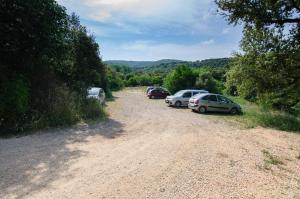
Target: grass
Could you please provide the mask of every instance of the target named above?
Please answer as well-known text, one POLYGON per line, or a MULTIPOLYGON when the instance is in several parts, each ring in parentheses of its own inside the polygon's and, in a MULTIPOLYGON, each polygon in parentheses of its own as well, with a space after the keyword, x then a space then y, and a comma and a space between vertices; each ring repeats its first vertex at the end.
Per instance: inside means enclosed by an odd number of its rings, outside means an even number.
POLYGON ((243 126, 247 128, 253 128, 259 126, 281 130, 300 133, 300 118, 290 114, 283 112, 275 110, 263 108, 254 103, 252 103, 246 100, 239 97, 230 97, 232 100, 241 105, 243 110, 243 114, 230 117, 229 118, 228 116, 229 120, 234 121, 239 123, 243 126))
POLYGON ((282 165, 284 164, 278 157, 271 154, 270 153, 270 152, 264 149, 265 150, 262 150, 263 155, 265 156, 264 163, 264 168, 268 170, 270 170, 272 165, 282 165))

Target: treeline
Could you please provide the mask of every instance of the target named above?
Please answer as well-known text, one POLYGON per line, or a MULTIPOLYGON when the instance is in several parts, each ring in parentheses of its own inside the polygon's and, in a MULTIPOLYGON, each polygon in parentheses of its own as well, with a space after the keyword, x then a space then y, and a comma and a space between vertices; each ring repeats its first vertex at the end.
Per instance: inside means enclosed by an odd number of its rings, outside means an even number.
POLYGON ((49 126, 53 126, 71 124, 81 119, 85 119, 102 117, 104 113, 100 106, 96 103, 86 99, 86 91, 89 86, 96 86, 104 88, 109 93, 109 86, 106 73, 106 68, 99 56, 99 47, 92 35, 89 35, 85 27, 81 25, 79 19, 75 14, 67 15, 65 8, 59 5, 53 0, 33 0, 29 1, 15 0, 1 0, 0 7, 0 91, 0 121, 1 135, 12 132, 18 132, 26 130, 43 128, 49 126))
POLYGON ((176 92, 181 89, 192 88, 206 89, 211 92, 220 93, 225 89, 225 74, 228 67, 220 66, 222 67, 205 66, 198 68, 196 68, 186 64, 175 64, 175 66, 172 66, 173 69, 166 68, 158 70, 155 69, 151 70, 150 69, 144 70, 130 68, 126 66, 111 65, 107 68, 109 68, 108 78, 113 90, 117 90, 127 86, 129 87, 140 86, 164 86, 172 93, 176 92))

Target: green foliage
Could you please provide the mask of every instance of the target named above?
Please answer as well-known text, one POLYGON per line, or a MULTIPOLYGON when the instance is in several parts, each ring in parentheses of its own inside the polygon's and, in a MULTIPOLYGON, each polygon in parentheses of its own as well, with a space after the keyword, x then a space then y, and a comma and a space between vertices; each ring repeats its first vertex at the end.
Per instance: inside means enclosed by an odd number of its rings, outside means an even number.
POLYGON ((237 115, 229 117, 226 117, 227 120, 237 122, 243 126, 247 128, 251 128, 259 126, 287 131, 299 133, 300 131, 300 120, 299 116, 298 116, 281 111, 273 109, 267 106, 263 106, 252 102, 250 102, 239 96, 237 97, 227 96, 242 106, 243 114, 241 115, 237 115))
POLYGON ((0 16, 2 20, 0 22, 0 86, 1 90, 0 95, 0 122, 1 134, 8 132, 17 132, 25 130, 73 123, 79 120, 81 115, 81 107, 86 95, 86 89, 90 86, 96 86, 104 88, 108 92, 109 88, 107 84, 106 69, 99 56, 99 47, 92 35, 89 35, 84 27, 80 25, 79 18, 73 13, 70 17, 66 13, 65 8, 59 5, 53 0, 46 0, 42 1, 36 0, 28 1, 13 0, 9 1, 1 1, 0 8, 0 16))
POLYGON ((86 99, 83 104, 82 109, 83 118, 88 120, 91 119, 93 120, 98 119, 102 119, 107 115, 105 111, 104 110, 103 106, 100 104, 98 100, 94 99, 86 99))
POLYGON ((275 1, 270 0, 262 1, 241 1, 217 0, 216 2, 219 7, 222 14, 227 18, 229 22, 235 24, 239 22, 244 22, 244 36, 241 42, 241 47, 244 53, 236 55, 230 70, 227 74, 226 91, 232 94, 236 92, 247 99, 293 113, 297 113, 297 105, 300 101, 300 45, 300 30, 299 26, 300 20, 300 3, 294 0, 282 1, 275 1))
POLYGON ((222 92, 224 89, 224 83, 225 79, 224 77, 226 70, 223 66, 223 68, 207 67, 202 67, 202 68, 194 70, 197 75, 197 77, 195 87, 199 89, 204 89, 210 91, 208 92, 217 93, 222 93, 222 92))
POLYGON ((164 84, 168 90, 172 93, 174 93, 180 90, 191 88, 193 88, 195 84, 196 78, 196 76, 192 69, 190 68, 186 65, 181 65, 177 67, 172 72, 167 75, 165 79, 164 84))
POLYGON ((74 93, 70 93, 72 92, 65 86, 57 86, 52 94, 51 98, 52 98, 49 111, 46 115, 45 119, 47 120, 42 122, 42 123, 47 126, 54 126, 69 125, 74 123, 80 119, 79 113, 78 108, 79 110, 79 103, 77 99, 78 96, 74 93))
POLYGON ((110 90, 115 91, 122 89, 124 86, 124 75, 120 72, 119 72, 114 68, 108 67, 107 70, 107 75, 108 85, 110 90))
MULTIPOLYGON (((215 0, 215 1, 220 9, 221 14, 227 17, 228 21, 235 24, 239 22, 243 22, 247 24, 253 24, 257 27, 260 27, 274 25, 282 25, 286 23, 299 23, 300 21, 299 15, 300 11, 300 2, 295 0, 276 1, 272 0, 257 1, 249 0, 239 1, 241 0, 215 0)), ((298 27, 292 27, 296 29, 298 27)))
POLYGON ((245 34, 242 43, 242 48, 246 53, 243 55, 236 55, 231 67, 227 74, 227 80, 226 84, 227 90, 237 89, 238 94, 249 100, 256 101, 276 107, 280 109, 289 110, 300 101, 300 93, 298 92, 300 88, 300 83, 299 79, 300 73, 300 69, 298 65, 293 63, 293 61, 299 54, 298 52, 294 52, 287 49, 282 37, 282 35, 277 35, 278 31, 272 30, 270 31, 266 30, 260 31, 262 30, 245 29, 245 34))
POLYGON ((285 113, 275 113, 268 110, 269 111, 264 111, 263 113, 258 115, 257 120, 259 124, 260 125, 264 127, 269 127, 281 130, 288 131, 296 131, 294 132, 300 131, 300 119, 292 115, 285 113))

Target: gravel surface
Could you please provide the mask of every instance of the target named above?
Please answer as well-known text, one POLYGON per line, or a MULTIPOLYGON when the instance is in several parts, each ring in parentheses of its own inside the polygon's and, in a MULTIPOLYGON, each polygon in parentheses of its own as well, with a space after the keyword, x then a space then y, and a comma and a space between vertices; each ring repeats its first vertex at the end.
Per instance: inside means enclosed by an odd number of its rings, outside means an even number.
POLYGON ((242 129, 221 119, 216 120, 183 108, 179 109, 168 107, 163 100, 149 100, 141 90, 133 89, 126 89, 115 94, 115 101, 107 103, 110 116, 108 120, 95 124, 81 124, 74 127, 46 131, 18 138, 0 139, 0 198, 113 198, 257 198, 300 198, 300 134, 290 133, 262 128, 242 129))

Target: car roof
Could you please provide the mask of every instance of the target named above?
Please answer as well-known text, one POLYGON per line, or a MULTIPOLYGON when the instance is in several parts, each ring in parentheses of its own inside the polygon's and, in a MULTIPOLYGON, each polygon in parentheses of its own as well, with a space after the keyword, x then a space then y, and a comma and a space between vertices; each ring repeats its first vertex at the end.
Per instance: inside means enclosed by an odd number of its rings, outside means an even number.
POLYGON ((98 93, 102 90, 104 89, 97 87, 91 87, 87 89, 88 92, 92 92, 93 93, 98 92, 98 93))
POLYGON ((208 93, 208 91, 204 90, 191 89, 187 89, 185 90, 181 90, 181 92, 187 92, 185 91, 194 92, 203 91, 208 93))

